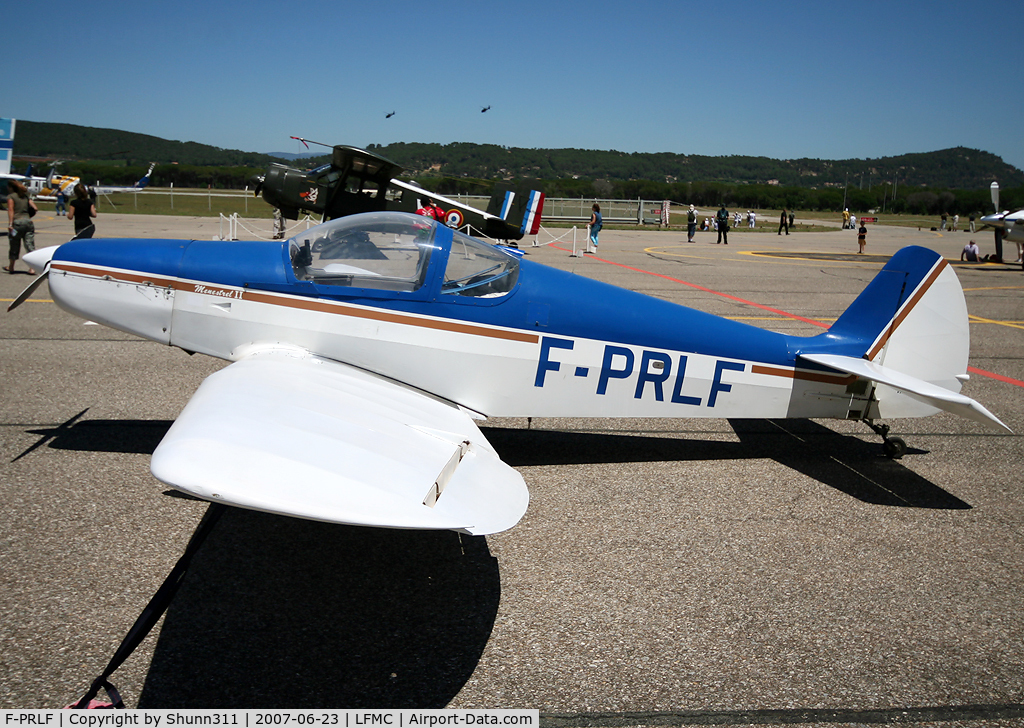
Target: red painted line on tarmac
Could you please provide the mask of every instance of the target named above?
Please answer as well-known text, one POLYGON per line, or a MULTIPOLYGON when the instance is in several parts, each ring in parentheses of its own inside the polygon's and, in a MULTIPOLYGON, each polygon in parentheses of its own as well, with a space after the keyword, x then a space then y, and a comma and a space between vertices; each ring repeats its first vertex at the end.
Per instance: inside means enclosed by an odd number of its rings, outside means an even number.
POLYGON ((1019 380, 1001 375, 974 367, 968 366, 967 368, 969 373, 981 375, 1009 384, 1020 387, 1024 387, 1024 381, 1019 380))
MULTIPOLYGON (((705 292, 716 295, 747 305, 827 329, 829 325, 818 321, 759 304, 731 295, 678 279, 673 277, 618 263, 591 255, 590 259, 629 270, 661 278, 705 292)), ((968 366, 968 372, 987 377, 1016 386, 1024 387, 1024 381, 1018 380, 974 367, 968 366)), ((557 246, 552 246, 560 250, 569 251, 557 246)))

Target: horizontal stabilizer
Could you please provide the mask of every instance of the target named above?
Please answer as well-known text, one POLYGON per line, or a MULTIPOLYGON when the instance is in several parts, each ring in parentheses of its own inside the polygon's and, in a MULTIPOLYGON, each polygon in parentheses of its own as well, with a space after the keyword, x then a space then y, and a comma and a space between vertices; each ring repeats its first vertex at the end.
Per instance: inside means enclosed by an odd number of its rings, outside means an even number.
POLYGON ((840 355, 818 354, 801 354, 800 358, 896 389, 904 395, 931 406, 978 422, 1010 431, 1010 429, 978 402, 970 398, 909 375, 864 359, 840 355))

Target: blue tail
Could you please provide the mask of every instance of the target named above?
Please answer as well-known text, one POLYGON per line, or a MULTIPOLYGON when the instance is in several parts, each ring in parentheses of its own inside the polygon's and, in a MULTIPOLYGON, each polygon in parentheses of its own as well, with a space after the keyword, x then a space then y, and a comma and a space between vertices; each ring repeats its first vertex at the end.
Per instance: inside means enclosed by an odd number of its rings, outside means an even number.
POLYGON ((804 340, 797 351, 798 365, 829 368, 874 383, 868 418, 881 417, 922 416, 944 410, 987 424, 1005 428, 1001 422, 976 401, 959 394, 963 382, 968 379, 969 321, 963 292, 955 273, 943 258, 933 251, 919 247, 907 247, 895 254, 826 334, 804 340))
POLYGON ((870 351, 893 323, 901 309, 916 292, 923 296, 927 289, 925 285, 930 277, 934 280, 945 266, 943 259, 933 251, 923 247, 913 246, 902 249, 896 253, 822 338, 830 341, 830 348, 851 346, 850 355, 871 357, 870 351), (864 347, 865 342, 870 342, 870 346, 864 347))

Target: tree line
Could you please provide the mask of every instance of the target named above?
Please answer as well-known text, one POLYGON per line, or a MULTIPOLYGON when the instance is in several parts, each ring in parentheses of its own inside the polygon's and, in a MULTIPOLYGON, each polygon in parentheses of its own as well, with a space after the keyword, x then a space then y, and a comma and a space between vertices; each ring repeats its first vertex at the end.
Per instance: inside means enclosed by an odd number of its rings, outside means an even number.
MULTIPOLYGON (((839 212, 846 208, 859 213, 875 210, 898 214, 938 215, 944 212, 963 216, 988 214, 993 212, 989 189, 966 190, 897 186, 894 196, 891 184, 877 184, 868 189, 850 188, 812 189, 798 186, 733 184, 710 182, 676 183, 672 184, 638 180, 620 181, 575 179, 571 180, 537 180, 537 186, 549 197, 557 198, 669 200, 708 209, 724 205, 731 209, 790 209, 839 212)), ((419 184, 440 194, 490 194, 484 181, 459 178, 417 178, 419 184)), ((1000 190, 1000 207, 1009 210, 1024 208, 1024 186, 1000 190)))
MULTIPOLYGON (((897 186, 894 196, 891 183, 875 184, 865 189, 857 187, 816 189, 789 185, 745 184, 701 181, 667 183, 647 180, 538 179, 531 182, 549 197, 596 199, 628 199, 665 200, 711 208, 724 204, 730 208, 759 209, 794 209, 812 211, 840 211, 845 207, 856 212, 871 210, 917 215, 960 214, 987 214, 993 211, 989 189, 955 189, 928 187, 897 186)), ((235 189, 255 188, 254 176, 264 174, 266 167, 178 165, 157 165, 151 176, 151 187, 235 189)), ((131 186, 145 174, 149 165, 114 166, 95 162, 65 162, 59 166, 59 173, 81 177, 87 184, 131 186)), ((495 181, 481 178, 422 176, 411 179, 425 188, 443 195, 490 195, 495 181)), ((1024 209, 1024 190, 1024 185, 1000 190, 1001 209, 1024 209)), ((35 175, 46 175, 46 169, 33 169, 35 175)), ((17 172, 25 172, 23 164, 12 167, 17 172)))
POLYGON ((668 153, 628 153, 615 151, 570 149, 529 149, 465 143, 440 144, 395 143, 386 146, 370 145, 368 150, 392 160, 414 176, 464 177, 490 179, 504 179, 530 177, 565 180, 573 179, 622 181, 651 180, 668 183, 707 182, 762 184, 815 188, 840 187, 871 187, 886 181, 902 185, 960 189, 986 189, 994 179, 1005 187, 1024 186, 1024 173, 988 152, 960 147, 944 150, 873 159, 826 160, 816 159, 781 160, 764 157, 691 155, 668 153))

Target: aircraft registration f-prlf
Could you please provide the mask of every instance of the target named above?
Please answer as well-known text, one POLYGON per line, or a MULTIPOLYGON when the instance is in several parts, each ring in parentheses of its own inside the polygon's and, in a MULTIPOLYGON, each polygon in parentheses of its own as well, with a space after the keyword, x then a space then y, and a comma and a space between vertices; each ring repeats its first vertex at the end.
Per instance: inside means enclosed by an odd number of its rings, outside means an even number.
POLYGON ((966 303, 955 272, 937 253, 916 246, 898 251, 829 331, 809 338, 775 333, 547 267, 414 214, 375 212, 343 217, 310 229, 287 241, 236 242, 195 240, 89 239, 37 251, 29 264, 48 268, 10 307, 16 307, 46 275, 54 301, 70 313, 152 340, 233 362, 205 380, 155 451, 150 466, 158 480, 205 500, 322 521, 398 528, 449 529, 482 535, 511 528, 527 509, 528 493, 521 475, 502 461, 473 421, 488 416, 830 418, 867 420, 925 416, 944 410, 996 427, 1006 427, 979 403, 959 393, 967 369, 969 338, 966 303))

